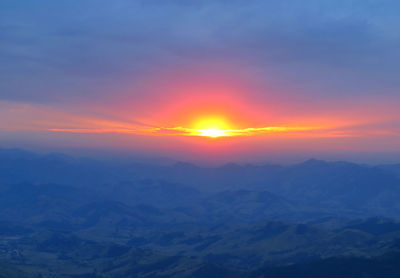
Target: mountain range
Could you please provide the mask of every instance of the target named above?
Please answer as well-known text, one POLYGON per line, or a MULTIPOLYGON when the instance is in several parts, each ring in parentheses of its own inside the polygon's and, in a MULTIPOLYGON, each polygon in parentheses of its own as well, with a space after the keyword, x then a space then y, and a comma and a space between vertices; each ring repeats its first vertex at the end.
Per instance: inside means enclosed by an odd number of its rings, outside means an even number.
POLYGON ((323 273, 329 277, 353 277, 362 270, 366 277, 383 277, 373 273, 386 273, 386 277, 396 277, 400 237, 399 207, 400 189, 399 165, 383 165, 373 166, 342 162, 329 162, 312 159, 295 165, 248 165, 231 164, 210 168, 180 162, 170 165, 156 165, 126 161, 104 161, 72 157, 60 154, 41 155, 21 150, 0 149, 0 267, 3 277, 294 277, 319 277, 323 273))

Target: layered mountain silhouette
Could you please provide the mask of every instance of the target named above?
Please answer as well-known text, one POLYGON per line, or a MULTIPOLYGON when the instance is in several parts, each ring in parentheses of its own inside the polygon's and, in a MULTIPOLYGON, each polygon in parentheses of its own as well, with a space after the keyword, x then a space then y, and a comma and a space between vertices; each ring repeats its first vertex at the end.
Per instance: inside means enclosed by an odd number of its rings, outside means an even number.
POLYGON ((60 154, 41 155, 19 150, 1 150, 0 151, 0 271, 4 277, 292 277, 330 277, 381 277, 377 273, 384 273, 386 277, 395 277, 399 256, 400 223, 399 218, 400 181, 398 165, 367 166, 344 162, 328 162, 312 159, 299 164, 286 166, 272 165, 247 165, 229 164, 213 168, 201 167, 191 164, 154 165, 125 160, 116 162, 79 159, 60 154))

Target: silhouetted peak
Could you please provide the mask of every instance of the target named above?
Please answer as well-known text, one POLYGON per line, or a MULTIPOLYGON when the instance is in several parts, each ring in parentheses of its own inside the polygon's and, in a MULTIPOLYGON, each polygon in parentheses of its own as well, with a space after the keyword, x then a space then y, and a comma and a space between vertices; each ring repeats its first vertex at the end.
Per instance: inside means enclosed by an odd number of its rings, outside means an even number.
POLYGON ((219 169, 228 170, 234 170, 241 169, 242 167, 241 165, 234 163, 229 163, 225 164, 219 167, 219 169))
POLYGON ((194 164, 186 162, 178 161, 180 162, 176 162, 173 167, 178 169, 182 169, 186 170, 191 169, 195 169, 200 168, 194 164))
POLYGON ((27 151, 22 149, 14 148, 6 149, 8 148, 0 148, 0 158, 3 159, 31 159, 36 158, 40 155, 35 154, 35 153, 27 151))
POLYGON ((313 158, 307 160, 300 164, 303 165, 316 166, 325 165, 329 163, 323 160, 320 160, 313 158))

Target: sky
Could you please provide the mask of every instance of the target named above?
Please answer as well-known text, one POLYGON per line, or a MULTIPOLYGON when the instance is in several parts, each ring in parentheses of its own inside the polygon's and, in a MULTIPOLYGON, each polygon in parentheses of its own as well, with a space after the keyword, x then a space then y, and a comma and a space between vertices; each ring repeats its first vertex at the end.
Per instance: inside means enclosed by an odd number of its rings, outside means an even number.
POLYGON ((153 156, 165 156, 196 160, 270 160, 293 155, 331 157, 339 159, 353 159, 363 153, 365 160, 400 161, 400 51, 400 32, 400 2, 381 0, 251 0, 191 0, 136 0, 75 0, 63 1, 41 0, 2 0, 0 4, 0 146, 38 149, 113 150, 153 156))

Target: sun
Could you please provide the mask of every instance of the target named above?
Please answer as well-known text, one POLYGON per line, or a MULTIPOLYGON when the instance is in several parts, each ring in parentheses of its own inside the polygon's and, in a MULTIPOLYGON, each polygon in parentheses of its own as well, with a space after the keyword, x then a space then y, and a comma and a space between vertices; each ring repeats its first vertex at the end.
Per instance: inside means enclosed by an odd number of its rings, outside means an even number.
POLYGON ((215 138, 220 137, 229 136, 229 126, 227 122, 227 121, 220 117, 214 117, 204 117, 196 121, 195 122, 194 127, 192 130, 192 135, 208 137, 215 138))
POLYGON ((227 131, 218 129, 211 129, 211 128, 209 129, 199 130, 200 134, 200 136, 211 137, 215 138, 218 137, 226 136, 228 135, 227 131))

